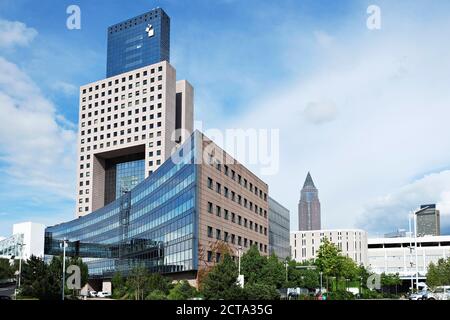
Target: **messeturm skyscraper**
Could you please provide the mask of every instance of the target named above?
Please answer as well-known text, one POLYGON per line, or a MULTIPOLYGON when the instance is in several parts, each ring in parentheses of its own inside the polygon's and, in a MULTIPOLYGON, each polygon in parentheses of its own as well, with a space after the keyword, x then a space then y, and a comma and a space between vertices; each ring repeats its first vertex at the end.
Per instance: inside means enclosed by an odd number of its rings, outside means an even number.
POLYGON ((318 196, 318 190, 315 186, 311 176, 309 172, 308 173, 301 192, 301 195, 298 207, 299 227, 299 231, 312 230, 321 230, 321 213, 320 202, 318 196))

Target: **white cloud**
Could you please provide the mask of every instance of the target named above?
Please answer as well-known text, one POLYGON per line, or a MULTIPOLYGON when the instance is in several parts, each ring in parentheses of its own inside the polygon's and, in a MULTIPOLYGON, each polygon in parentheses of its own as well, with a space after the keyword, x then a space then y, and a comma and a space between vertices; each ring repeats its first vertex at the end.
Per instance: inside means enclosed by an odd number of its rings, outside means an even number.
POLYGON ((408 213, 416 209, 423 204, 436 204, 441 213, 441 219, 444 223, 442 227, 449 226, 446 219, 450 214, 450 170, 445 170, 440 172, 427 175, 395 190, 393 192, 374 200, 367 205, 357 224, 361 227, 370 232, 376 232, 381 230, 390 231, 394 231, 395 229, 408 226, 408 213))
POLYGON ((320 124, 332 121, 336 118, 338 113, 336 105, 332 102, 328 101, 323 101, 319 102, 309 102, 304 110, 304 114, 306 118, 306 120, 314 124, 320 124))
POLYGON ((0 117, 1 121, 0 132, 0 159, 6 166, 5 173, 10 176, 15 184, 30 187, 40 192, 36 194, 55 194, 70 199, 74 198, 76 149, 76 132, 71 129, 70 123, 57 113, 55 106, 43 96, 36 84, 16 65, 0 56, 0 117))
MULTIPOLYGON (((322 205, 323 227, 333 228, 354 227, 366 216, 372 215, 369 204, 385 194, 396 194, 422 172, 437 172, 450 165, 450 145, 448 120, 450 116, 448 105, 450 94, 446 84, 450 83, 450 60, 442 58, 442 52, 450 51, 450 45, 442 42, 442 36, 450 36, 450 21, 442 16, 426 22, 426 27, 415 19, 413 14, 405 16, 400 10, 396 13, 391 8, 390 13, 391 20, 385 17, 385 23, 390 27, 376 32, 370 32, 363 26, 349 24, 332 35, 335 39, 329 49, 325 51, 320 48, 320 59, 308 73, 293 66, 297 74, 288 82, 284 82, 254 99, 244 112, 224 123, 222 119, 216 122, 216 127, 236 127, 279 128, 281 137, 280 147, 281 159, 280 172, 275 176, 263 176, 258 166, 251 169, 269 183, 271 195, 292 211, 291 227, 296 228, 297 206, 300 190, 307 172, 312 170, 314 180, 319 189, 322 205), (336 118, 325 126, 314 125, 324 119, 333 119, 330 113, 336 118), (310 122, 302 121, 308 110, 302 108, 310 105, 310 122), (319 102, 332 101, 326 108, 319 102), (331 105, 339 106, 338 118, 336 111, 331 105), (398 17, 407 17, 405 22, 398 17)), ((299 32, 290 34, 289 41, 298 53, 308 52, 311 56, 304 56, 303 60, 316 58, 315 52, 304 51, 299 45, 308 35, 298 27, 299 32)), ((449 206, 445 197, 450 181, 445 180, 430 192, 443 207, 449 206)), ((394 220, 389 227, 382 220, 371 220, 370 230, 389 231, 396 227, 394 220)), ((427 201, 429 194, 418 192, 412 202, 417 206, 427 201)))
POLYGON ((17 46, 26 46, 36 37, 38 33, 35 29, 27 27, 24 23, 17 21, 11 21, 0 19, 0 47, 7 48, 11 48, 17 46))
POLYGON ((332 46, 334 39, 330 35, 323 31, 315 31, 314 34, 316 40, 319 45, 324 48, 328 48, 332 46))
POLYGON ((52 87, 52 89, 56 91, 61 92, 66 95, 70 96, 75 95, 79 92, 79 88, 73 84, 62 81, 57 81, 59 82, 54 83, 52 87))

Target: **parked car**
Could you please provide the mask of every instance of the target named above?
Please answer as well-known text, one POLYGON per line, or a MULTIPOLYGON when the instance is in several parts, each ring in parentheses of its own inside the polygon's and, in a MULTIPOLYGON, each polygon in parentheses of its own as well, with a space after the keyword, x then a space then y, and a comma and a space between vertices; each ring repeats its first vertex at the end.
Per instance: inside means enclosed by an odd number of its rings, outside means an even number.
POLYGON ((101 297, 104 298, 112 296, 110 295, 112 294, 106 291, 102 291, 97 293, 97 297, 101 297))
POLYGON ((420 291, 419 292, 410 294, 408 298, 410 300, 425 300, 424 296, 425 297, 427 295, 428 291, 424 290, 420 291))
POLYGON ((10 296, 2 295, 0 295, 0 300, 12 300, 10 296))
POLYGON ((450 300, 450 286, 438 286, 440 287, 436 287, 435 290, 429 292, 422 298, 425 300, 450 300))
POLYGON ((97 297, 98 295, 99 294, 95 291, 89 291, 89 297, 97 297))

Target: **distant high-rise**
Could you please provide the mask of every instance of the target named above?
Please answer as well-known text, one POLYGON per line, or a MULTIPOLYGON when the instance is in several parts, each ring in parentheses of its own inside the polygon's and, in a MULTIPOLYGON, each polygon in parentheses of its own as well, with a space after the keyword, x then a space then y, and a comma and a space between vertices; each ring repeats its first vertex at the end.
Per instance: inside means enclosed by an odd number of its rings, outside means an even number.
POLYGON ((420 209, 416 214, 417 228, 417 236, 440 236, 440 212, 436 208, 436 204, 429 204, 427 205, 422 205, 420 209))
POLYGON ((298 207, 299 225, 299 231, 316 230, 321 230, 321 215, 320 202, 318 196, 318 190, 315 186, 311 176, 309 172, 308 173, 301 192, 301 196, 298 207))

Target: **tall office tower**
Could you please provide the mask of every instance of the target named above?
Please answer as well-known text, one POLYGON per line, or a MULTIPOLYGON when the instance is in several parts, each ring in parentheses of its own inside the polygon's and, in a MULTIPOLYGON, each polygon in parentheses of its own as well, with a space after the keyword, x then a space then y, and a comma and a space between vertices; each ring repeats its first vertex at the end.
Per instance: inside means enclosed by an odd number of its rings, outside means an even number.
POLYGON ((61 255, 60 241, 65 238, 69 243, 65 253, 69 256, 79 256, 85 259, 89 269, 89 277, 96 282, 101 279, 106 283, 110 282, 114 272, 119 271, 126 276, 138 262, 145 265, 149 271, 163 273, 175 279, 186 279, 197 286, 197 279, 214 264, 221 261, 225 252, 230 253, 235 260, 252 246, 256 247, 262 255, 269 255, 269 208, 268 185, 200 132, 195 131, 156 171, 128 193, 104 207, 86 216, 45 229, 45 255, 61 255))
POLYGON ((119 23, 109 27, 108 32, 107 57, 107 77, 111 77, 126 72, 142 67, 164 61, 170 62, 170 18, 162 9, 158 8, 138 16, 119 23))
POLYGON ((416 212, 417 234, 419 236, 440 236, 440 212, 436 208, 436 204, 429 204, 427 205, 421 205, 420 211, 416 212))
POLYGON ((321 230, 321 215, 320 202, 318 196, 318 190, 315 186, 311 176, 309 172, 308 173, 301 192, 301 196, 298 207, 299 231, 316 230, 321 230))
POLYGON ((168 32, 169 26, 159 27, 157 21, 163 25, 170 20, 160 8, 122 23, 121 27, 111 26, 108 42, 108 71, 109 77, 80 87, 79 127, 78 146, 77 216, 83 216, 112 202, 123 194, 129 191, 153 172, 170 156, 176 146, 189 136, 193 129, 193 88, 186 80, 176 81, 176 70, 165 60, 153 57, 154 52, 163 52, 168 58, 168 34, 164 36, 158 33, 168 32), (126 55, 129 50, 122 48, 127 43, 140 49, 132 56, 126 55), (154 37, 159 37, 166 40, 153 42, 147 40, 154 37), (142 43, 135 43, 143 35, 142 43), (154 31, 150 32, 149 23, 154 31), (136 64, 131 63, 132 59, 136 64))
POLYGON ((289 257, 291 253, 290 246, 290 211, 272 198, 270 196, 268 201, 269 207, 269 255, 274 254, 281 260, 285 260, 289 257))

